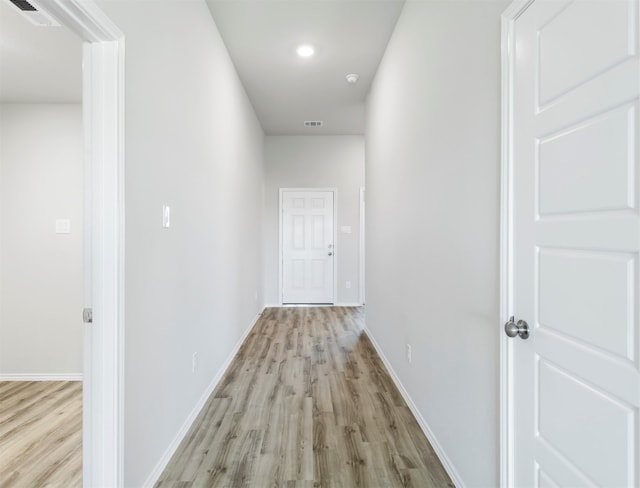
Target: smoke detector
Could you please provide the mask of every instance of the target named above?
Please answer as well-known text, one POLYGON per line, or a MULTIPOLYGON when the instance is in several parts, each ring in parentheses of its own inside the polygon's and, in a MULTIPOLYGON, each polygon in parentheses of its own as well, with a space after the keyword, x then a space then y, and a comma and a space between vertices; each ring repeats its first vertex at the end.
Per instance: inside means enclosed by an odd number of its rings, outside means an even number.
POLYGON ((358 74, 347 74, 345 78, 346 78, 346 81, 350 84, 354 84, 358 82, 359 76, 358 74))
POLYGON ((26 0, 9 0, 10 3, 13 4, 28 21, 37 26, 45 27, 60 26, 60 24, 47 13, 37 8, 31 3, 26 0))

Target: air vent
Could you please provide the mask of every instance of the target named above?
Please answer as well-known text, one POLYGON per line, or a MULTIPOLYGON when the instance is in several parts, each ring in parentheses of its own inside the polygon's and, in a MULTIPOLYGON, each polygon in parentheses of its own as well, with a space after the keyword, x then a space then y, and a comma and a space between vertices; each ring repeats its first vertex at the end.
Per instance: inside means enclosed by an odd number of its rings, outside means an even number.
POLYGON ((305 127, 309 127, 318 128, 323 126, 323 121, 304 121, 304 125, 305 127))
POLYGON ((25 0, 10 0, 11 2, 12 3, 22 11, 34 11, 38 10, 35 7, 25 0))
POLYGON ((19 9, 22 15, 34 25, 48 27, 53 26, 57 26, 61 25, 57 22, 45 12, 39 10, 26 0, 9 0, 15 7, 19 9))

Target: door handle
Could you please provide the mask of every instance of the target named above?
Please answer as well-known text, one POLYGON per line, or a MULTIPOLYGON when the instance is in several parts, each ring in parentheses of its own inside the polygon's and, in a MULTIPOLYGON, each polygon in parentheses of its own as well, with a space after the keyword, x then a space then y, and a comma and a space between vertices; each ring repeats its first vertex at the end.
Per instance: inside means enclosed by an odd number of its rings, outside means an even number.
POLYGON ((329 251, 328 256, 332 256, 333 254, 334 253, 330 252, 329 251))
POLYGON ((504 325, 505 332, 507 336, 512 338, 519 335, 522 340, 529 338, 529 327, 525 320, 519 320, 516 324, 514 321, 514 316, 511 316, 508 322, 504 325))

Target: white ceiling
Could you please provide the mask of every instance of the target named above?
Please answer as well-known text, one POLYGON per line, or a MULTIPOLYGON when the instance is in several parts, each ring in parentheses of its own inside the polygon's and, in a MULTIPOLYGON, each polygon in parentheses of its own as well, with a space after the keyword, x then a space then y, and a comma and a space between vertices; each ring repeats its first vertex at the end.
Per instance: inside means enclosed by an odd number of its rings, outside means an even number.
POLYGON ((65 27, 40 27, 32 24, 11 4, 5 0, 0 0, 0 103, 79 103, 82 98, 82 41, 65 27))
MULTIPOLYGON (((323 134, 364 134, 364 103, 374 75, 399 16, 405 0, 206 0, 209 8, 265 131, 268 135, 323 134), (308 59, 299 58, 294 50, 301 42, 315 46, 316 54, 308 59), (323 120, 323 128, 304 128, 304 120, 323 120), (356 85, 347 84, 345 76, 351 72, 361 75, 356 85)), ((82 93, 81 64, 82 48, 80 40, 64 27, 38 27, 31 24, 6 0, 0 0, 0 102, 9 103, 35 102, 47 103, 80 102, 82 93)))
POLYGON ((405 0, 206 0, 233 61, 265 131, 269 135, 320 134, 364 134, 364 102, 373 78, 403 6, 405 0), (294 50, 302 43, 313 44, 317 53, 310 59, 299 58, 294 50), (323 128, 304 128, 304 120, 323 120, 323 128), (361 77, 356 85, 347 84, 345 75, 356 72, 361 77))

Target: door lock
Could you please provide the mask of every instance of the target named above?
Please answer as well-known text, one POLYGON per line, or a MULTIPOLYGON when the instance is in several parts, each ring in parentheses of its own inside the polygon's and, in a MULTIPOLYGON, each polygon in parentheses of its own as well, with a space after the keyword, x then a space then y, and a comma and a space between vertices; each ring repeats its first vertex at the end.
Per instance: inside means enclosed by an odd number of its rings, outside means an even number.
POLYGON ((516 323, 513 321, 515 320, 514 316, 511 316, 508 322, 504 325, 505 332, 507 336, 512 338, 518 336, 522 339, 527 339, 529 336, 529 327, 525 320, 520 320, 516 323))

